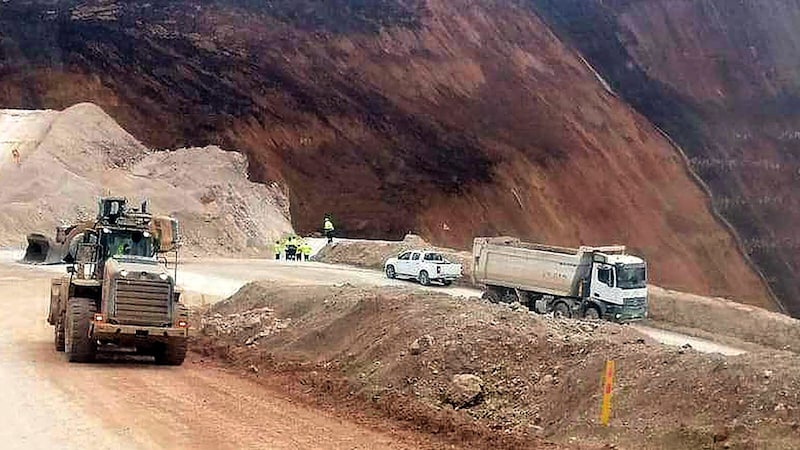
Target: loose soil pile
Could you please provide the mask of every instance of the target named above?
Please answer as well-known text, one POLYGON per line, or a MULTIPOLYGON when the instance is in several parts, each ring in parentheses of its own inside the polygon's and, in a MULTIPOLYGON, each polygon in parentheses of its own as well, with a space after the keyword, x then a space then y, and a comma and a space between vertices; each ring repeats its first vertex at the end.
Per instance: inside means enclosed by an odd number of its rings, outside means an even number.
POLYGON ((34 231, 52 235, 57 225, 95 217, 97 197, 104 195, 127 196, 132 203, 148 198, 152 212, 170 215, 181 220, 184 241, 191 254, 236 254, 262 252, 274 239, 291 229, 287 196, 277 184, 265 185, 248 181, 246 158, 241 154, 223 151, 216 147, 182 149, 174 151, 153 152, 138 142, 95 105, 81 104, 59 113, 54 111, 28 112, 2 111, 5 141, 0 167, 0 204, 4 205, 0 219, 0 246, 23 246, 25 235, 34 231), (5 157, 15 149, 21 154, 18 163, 5 157))
POLYGON ((404 251, 418 249, 435 249, 445 254, 447 258, 453 262, 462 264, 465 283, 471 278, 472 268, 472 256, 470 252, 435 247, 416 235, 408 235, 401 241, 342 240, 325 246, 315 255, 314 260, 332 264, 343 264, 379 270, 383 270, 384 264, 388 258, 397 256, 404 251))
MULTIPOLYGON (((800 353, 800 321, 782 314, 720 298, 706 297, 663 289, 656 286, 650 286, 649 297, 649 318, 654 325, 668 328, 677 327, 683 333, 716 340, 722 337, 773 348, 800 353)), ((344 264, 381 270, 386 259, 409 249, 431 248, 430 244, 417 236, 409 235, 402 241, 339 241, 322 249, 315 258, 320 261, 335 264, 344 264)), ((451 260, 464 264, 463 284, 471 285, 472 255, 468 252, 440 248, 451 260)))
POLYGON ((796 448, 800 445, 798 414, 800 406, 800 357, 787 352, 758 353, 737 357, 700 354, 688 349, 669 349, 653 343, 626 327, 602 322, 563 321, 531 314, 523 309, 420 291, 347 286, 286 288, 255 282, 204 313, 195 349, 257 374, 291 373, 295 381, 324 401, 354 404, 455 440, 502 448, 530 448, 544 440, 587 448, 603 448, 604 444, 633 449, 796 448), (598 425, 601 376, 606 360, 615 359, 617 368, 611 427, 598 425))

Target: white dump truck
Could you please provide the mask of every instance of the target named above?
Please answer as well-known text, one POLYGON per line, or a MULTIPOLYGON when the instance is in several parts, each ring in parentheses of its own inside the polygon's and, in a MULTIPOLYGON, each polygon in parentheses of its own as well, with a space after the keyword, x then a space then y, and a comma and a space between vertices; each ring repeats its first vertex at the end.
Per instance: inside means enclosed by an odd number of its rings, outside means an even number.
POLYGON ((647 271, 645 261, 638 257, 626 254, 624 246, 566 248, 526 243, 514 238, 475 238, 473 252, 473 282, 485 287, 484 298, 494 302, 519 302, 538 313, 569 317, 602 318, 620 322, 644 319, 647 314, 647 271))

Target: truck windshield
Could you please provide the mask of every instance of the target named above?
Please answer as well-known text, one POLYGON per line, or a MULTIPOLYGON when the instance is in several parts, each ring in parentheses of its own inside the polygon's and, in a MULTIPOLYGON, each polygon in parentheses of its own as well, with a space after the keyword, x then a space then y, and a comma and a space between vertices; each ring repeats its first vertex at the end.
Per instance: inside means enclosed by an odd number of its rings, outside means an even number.
POLYGON ((617 265, 617 287, 624 289, 640 289, 646 287, 646 267, 642 264, 637 265, 617 265))

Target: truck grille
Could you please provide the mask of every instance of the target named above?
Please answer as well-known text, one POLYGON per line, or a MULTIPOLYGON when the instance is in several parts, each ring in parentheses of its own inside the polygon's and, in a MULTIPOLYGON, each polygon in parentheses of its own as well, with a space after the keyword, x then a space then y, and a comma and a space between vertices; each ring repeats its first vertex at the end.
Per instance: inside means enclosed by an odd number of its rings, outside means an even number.
POLYGON ((116 294, 114 306, 114 317, 118 323, 123 324, 160 326, 170 324, 170 301, 171 293, 170 284, 164 281, 117 279, 116 284, 116 294))
POLYGON ((628 307, 637 308, 643 307, 646 306, 646 298, 644 297, 639 297, 635 298, 629 298, 624 300, 624 306, 628 307))

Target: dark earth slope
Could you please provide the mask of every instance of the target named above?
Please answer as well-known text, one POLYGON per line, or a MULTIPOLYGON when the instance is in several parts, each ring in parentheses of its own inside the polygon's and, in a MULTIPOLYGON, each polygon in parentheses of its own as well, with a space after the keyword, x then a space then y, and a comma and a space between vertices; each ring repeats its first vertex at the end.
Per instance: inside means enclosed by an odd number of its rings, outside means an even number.
POLYGON ((690 1, 646 0, 528 0, 527 4, 544 17, 560 36, 578 48, 621 96, 676 140, 690 156, 694 170, 703 178, 712 191, 716 208, 736 229, 751 256, 765 274, 773 290, 794 316, 800 316, 800 286, 796 275, 800 266, 800 195, 800 31, 800 3, 793 0, 712 0, 690 1))
POLYGON ((654 282, 676 289, 730 297, 760 305, 770 305, 763 284, 742 258, 728 232, 709 213, 708 200, 690 177, 681 158, 649 122, 609 92, 575 53, 563 45, 527 6, 504 2, 463 0, 445 1, 192 1, 119 2, 24 1, 4 3, 0 11, 0 104, 10 108, 60 108, 86 100, 102 106, 133 134, 154 147, 215 144, 248 153, 254 180, 276 180, 289 185, 294 224, 301 232, 317 229, 323 212, 333 212, 341 231, 351 236, 399 238, 411 229, 440 245, 468 248, 473 235, 505 233, 559 245, 625 243, 650 260, 654 282))

